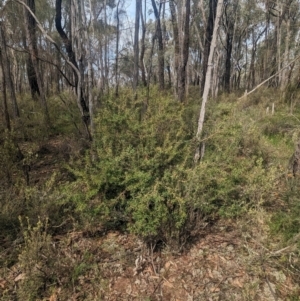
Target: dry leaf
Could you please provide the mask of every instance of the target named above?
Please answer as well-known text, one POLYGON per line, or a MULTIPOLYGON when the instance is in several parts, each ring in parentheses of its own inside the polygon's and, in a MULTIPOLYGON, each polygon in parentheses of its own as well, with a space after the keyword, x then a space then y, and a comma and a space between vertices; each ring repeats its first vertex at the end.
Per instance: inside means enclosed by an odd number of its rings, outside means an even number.
POLYGON ((243 287, 243 284, 238 280, 240 279, 236 278, 232 281, 232 285, 236 287, 241 288, 243 287))
POLYGON ((209 277, 213 279, 214 277, 211 271, 211 269, 208 269, 208 273, 209 277))
POLYGON ((171 262, 169 261, 165 263, 165 268, 167 271, 170 267, 171 266, 171 262))
POLYGON ((22 273, 18 275, 14 280, 16 282, 17 282, 24 279, 26 277, 25 273, 22 273))
POLYGON ((168 286, 166 287, 173 288, 174 287, 172 283, 171 283, 167 280, 165 279, 164 283, 163 281, 163 286, 168 286))
POLYGON ((3 290, 4 289, 7 282, 7 281, 2 278, 0 278, 0 286, 3 290))
POLYGON ((49 301, 57 301, 57 297, 56 293, 55 293, 51 295, 49 299, 49 301))

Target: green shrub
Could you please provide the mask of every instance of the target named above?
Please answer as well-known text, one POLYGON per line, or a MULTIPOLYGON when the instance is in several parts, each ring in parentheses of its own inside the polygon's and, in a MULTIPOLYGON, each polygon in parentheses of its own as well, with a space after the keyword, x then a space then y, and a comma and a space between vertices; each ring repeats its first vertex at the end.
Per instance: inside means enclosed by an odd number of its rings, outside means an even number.
POLYGON ((22 278, 17 289, 18 298, 22 300, 41 300, 46 290, 46 285, 55 281, 54 269, 56 258, 55 249, 52 247, 51 238, 47 233, 48 221, 42 222, 40 219, 35 227, 31 225, 28 219, 26 227, 21 219, 20 220, 24 238, 24 245, 21 250, 19 257, 19 265, 22 272, 22 278))
POLYGON ((148 240, 157 239, 167 240, 175 236, 184 223, 186 216, 184 190, 178 187, 187 175, 183 168, 188 163, 186 159, 190 157, 190 139, 192 131, 184 124, 183 117, 185 108, 180 104, 168 99, 157 98, 150 101, 149 106, 145 114, 141 117, 140 103, 123 99, 116 101, 108 100, 101 110, 96 120, 96 130, 94 142, 91 152, 87 154, 84 164, 80 164, 70 169, 78 180, 68 186, 74 192, 71 198, 76 205, 77 210, 85 221, 103 222, 107 227, 128 226, 130 230, 148 240))
POLYGON ((196 127, 191 127, 191 119, 195 119, 195 114, 191 109, 195 104, 186 107, 166 97, 151 99, 145 112, 141 115, 141 103, 129 100, 125 97, 114 101, 107 99, 95 121, 95 139, 92 147, 85 157, 84 161, 74 163, 69 169, 77 179, 66 187, 66 197, 74 204, 82 225, 101 224, 107 227, 119 227, 129 230, 149 242, 163 241, 169 244, 181 244, 193 229, 206 219, 211 219, 217 216, 237 216, 246 212, 249 208, 262 205, 272 191, 278 167, 273 164, 274 156, 274 147, 262 133, 255 120, 246 121, 250 112, 239 112, 233 102, 216 103, 208 108, 204 134, 206 141, 206 153, 203 161, 193 168, 194 132, 196 127))

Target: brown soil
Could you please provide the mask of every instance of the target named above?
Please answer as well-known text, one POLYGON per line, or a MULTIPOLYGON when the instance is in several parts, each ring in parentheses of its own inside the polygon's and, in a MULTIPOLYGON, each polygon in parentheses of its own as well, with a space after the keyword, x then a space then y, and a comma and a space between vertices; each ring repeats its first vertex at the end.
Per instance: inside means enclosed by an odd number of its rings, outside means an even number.
MULTIPOLYGON (((211 228, 202 233, 193 245, 180 254, 174 254, 166 248, 158 252, 152 253, 140 240, 133 236, 116 232, 110 232, 100 237, 87 237, 81 232, 74 232, 67 235, 53 238, 53 242, 59 250, 60 256, 64 256, 78 266, 84 262, 86 267, 72 285, 68 284, 61 278, 46 300, 141 300, 246 300, 299 300, 300 289, 297 280, 300 272, 293 268, 292 258, 289 265, 281 264, 281 259, 293 253, 293 248, 277 249, 271 249, 272 245, 266 247, 267 241, 262 229, 257 228, 251 233, 243 232, 244 222, 219 221, 211 228)), ((0 292, 9 291, 13 297, 19 282, 27 276, 17 264, 6 272, 6 277, 0 278, 0 292)), ((60 271, 56 271, 59 277, 60 271)))

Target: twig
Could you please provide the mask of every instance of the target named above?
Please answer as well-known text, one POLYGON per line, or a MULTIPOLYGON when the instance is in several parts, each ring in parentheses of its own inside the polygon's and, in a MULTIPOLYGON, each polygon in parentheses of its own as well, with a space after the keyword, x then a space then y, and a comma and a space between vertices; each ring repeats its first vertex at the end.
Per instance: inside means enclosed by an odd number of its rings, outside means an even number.
POLYGON ((156 276, 157 274, 156 270, 153 260, 153 252, 156 245, 155 243, 153 247, 152 243, 151 242, 151 262, 153 270, 156 276))
POLYGON ((270 80, 274 77, 281 73, 283 70, 287 68, 292 64, 299 59, 300 59, 300 56, 297 57, 285 66, 279 70, 279 71, 268 78, 262 82, 249 92, 246 91, 243 96, 238 99, 240 100, 252 93, 264 84, 270 80))
POLYGON ((271 286, 271 285, 266 275, 265 274, 265 278, 267 282, 268 286, 275 301, 279 300, 278 299, 276 295, 276 294, 271 286))

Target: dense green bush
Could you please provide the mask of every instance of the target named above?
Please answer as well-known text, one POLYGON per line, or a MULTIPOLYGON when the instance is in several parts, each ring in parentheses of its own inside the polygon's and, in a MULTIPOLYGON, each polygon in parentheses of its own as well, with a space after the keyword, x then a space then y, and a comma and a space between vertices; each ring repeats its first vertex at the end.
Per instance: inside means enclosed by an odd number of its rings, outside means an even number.
POLYGON ((208 108, 204 134, 206 153, 203 161, 194 166, 193 159, 194 144, 193 140, 195 128, 191 126, 191 120, 195 121, 197 113, 192 102, 189 106, 184 106, 167 97, 156 97, 150 100, 145 111, 145 103, 131 100, 127 96, 116 100, 108 99, 103 105, 95 121, 96 127, 94 143, 82 162, 74 162, 69 169, 76 180, 67 186, 66 194, 73 203, 83 225, 100 224, 110 227, 119 227, 127 229, 148 241, 181 244, 194 228, 205 219, 213 219, 219 216, 237 216, 246 212, 249 208, 262 205, 272 191, 278 168, 274 161, 274 147, 267 136, 263 134, 258 122, 262 117, 245 122, 251 111, 239 112, 234 101, 215 103, 208 108))
MULTIPOLYGON (((205 220, 214 219, 221 216, 234 217, 244 213, 251 208, 265 204, 273 192, 275 180, 281 169, 281 163, 287 161, 296 127, 295 121, 282 114, 267 115, 263 106, 249 97, 246 108, 232 96, 209 102, 206 115, 203 136, 206 152, 203 160, 195 165, 193 161, 195 146, 194 138, 198 116, 199 104, 194 100, 184 105, 173 100, 171 95, 161 95, 153 91, 152 98, 147 99, 141 94, 138 100, 134 100, 129 93, 122 93, 118 99, 107 97, 101 101, 101 106, 95 117, 94 141, 85 155, 73 154, 71 163, 67 166, 68 174, 58 188, 55 183, 60 175, 54 176, 41 187, 20 187, 18 205, 14 208, 5 201, 4 213, 14 211, 18 215, 29 216, 35 223, 37 216, 50 217, 50 226, 64 224, 65 230, 76 225, 90 231, 95 227, 127 229, 149 242, 163 241, 168 244, 179 245, 205 220), (72 225, 67 226, 66 220, 72 221, 72 225)), ((73 118, 75 130, 78 120, 71 110, 69 115, 60 115, 52 130, 61 128, 73 118)), ((6 139, 7 143, 2 148, 3 158, 13 156, 15 146, 6 139)), ((52 98, 55 107, 59 107, 68 102, 68 94, 52 98)), ((9 159, 4 164, 11 164, 9 159)), ((6 170, 13 170, 8 165, 6 170)))
POLYGON ((143 113, 140 108, 145 104, 137 102, 129 102, 125 99, 110 100, 102 107, 96 122, 96 132, 93 147, 85 158, 85 164, 74 167, 71 170, 77 178, 76 182, 70 184, 72 191, 78 191, 71 198, 76 204, 77 209, 90 221, 103 222, 111 226, 120 226, 127 225, 134 232, 148 240, 157 239, 168 240, 174 236, 179 236, 178 232, 184 223, 186 216, 186 203, 181 182, 185 182, 186 172, 183 167, 191 165, 191 146, 192 130, 187 127, 183 121, 185 109, 182 105, 173 101, 157 98, 150 101, 147 111, 143 113))

